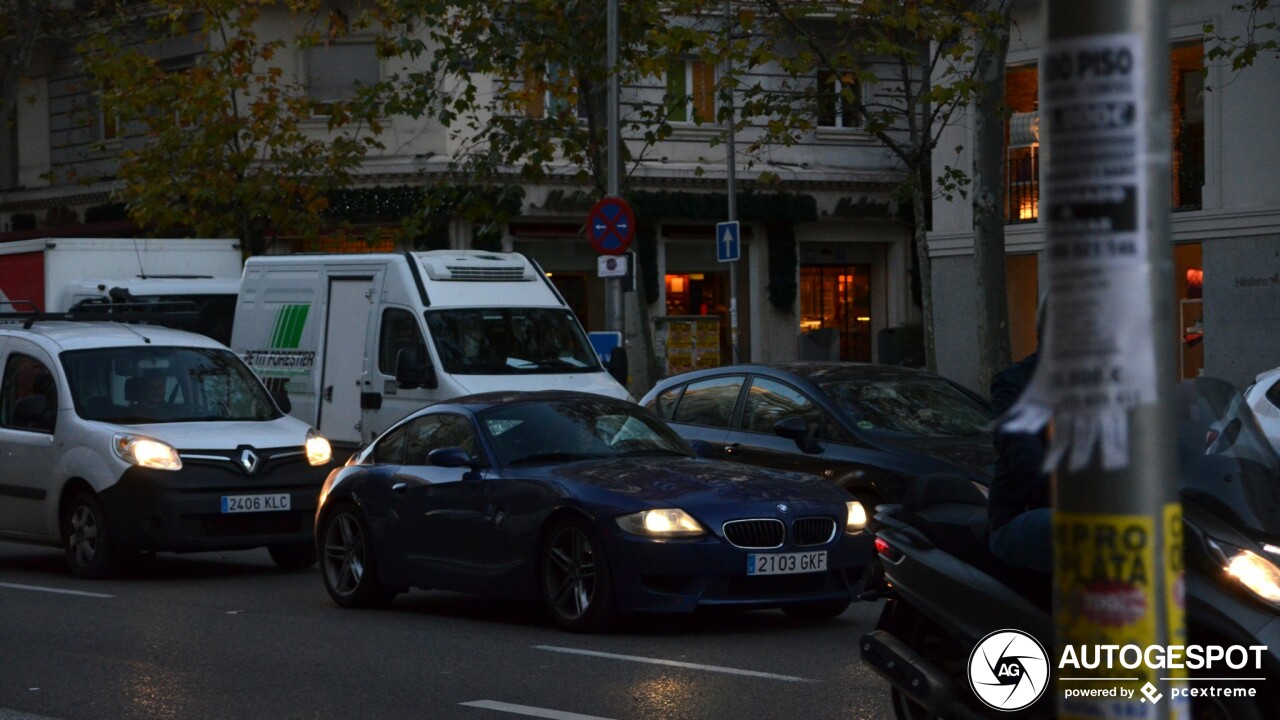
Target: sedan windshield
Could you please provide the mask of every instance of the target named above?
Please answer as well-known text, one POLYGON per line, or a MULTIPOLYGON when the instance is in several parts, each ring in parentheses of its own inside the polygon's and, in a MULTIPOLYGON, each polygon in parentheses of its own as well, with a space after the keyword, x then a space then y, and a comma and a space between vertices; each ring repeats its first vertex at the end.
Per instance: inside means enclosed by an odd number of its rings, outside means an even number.
POLYGON ((261 384, 248 368, 231 351, 207 348, 157 347, 124 347, 63 352, 61 359, 67 374, 76 412, 85 419, 126 424, 214 421, 264 421, 280 417, 279 412, 261 384))
POLYGON ((852 425, 862 430, 910 434, 925 437, 951 437, 984 434, 988 432, 989 411, 981 402, 940 378, 922 376, 860 381, 843 380, 820 383, 821 388, 842 410, 852 425))
POLYGON ((547 402, 529 402, 495 407, 479 413, 479 417, 501 464, 510 465, 635 456, 693 455, 687 444, 661 422, 638 407, 605 399, 599 401, 574 398, 547 402))
POLYGON ((427 324, 445 371, 451 374, 494 375, 499 374, 567 373, 601 371, 598 359, 569 310, 545 308, 493 308, 489 309, 439 310, 426 312, 427 324))

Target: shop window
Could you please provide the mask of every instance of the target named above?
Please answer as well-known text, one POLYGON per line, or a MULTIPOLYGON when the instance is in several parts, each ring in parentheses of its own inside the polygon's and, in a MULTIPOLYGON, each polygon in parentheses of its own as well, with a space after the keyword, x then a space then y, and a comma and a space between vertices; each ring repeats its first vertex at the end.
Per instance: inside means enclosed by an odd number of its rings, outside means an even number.
POLYGON ((846 265, 842 266, 802 266, 800 270, 801 333, 830 328, 838 332, 839 358, 846 361, 870 362, 871 358, 871 320, 870 265, 846 265))
POLYGON ((1204 363, 1203 290, 1204 277, 1202 259, 1202 247, 1199 242, 1174 245, 1175 282, 1179 360, 1180 379, 1190 379, 1200 376, 1204 363))
MULTIPOLYGON (((727 272, 711 272, 705 273, 669 274, 665 276, 666 316, 711 316, 717 318, 717 325, 709 325, 707 321, 702 321, 691 327, 689 332, 693 333, 695 344, 703 352, 714 350, 715 365, 719 365, 719 359, 732 357, 731 341, 728 324, 729 280, 727 272)), ((706 355, 707 359, 700 363, 694 362, 695 367, 706 367, 713 355, 706 355)))
POLYGON ((666 98, 670 109, 669 120, 674 123, 695 123, 699 124, 716 121, 716 110, 715 87, 716 77, 715 66, 698 60, 688 59, 675 62, 667 72, 666 85, 666 98))

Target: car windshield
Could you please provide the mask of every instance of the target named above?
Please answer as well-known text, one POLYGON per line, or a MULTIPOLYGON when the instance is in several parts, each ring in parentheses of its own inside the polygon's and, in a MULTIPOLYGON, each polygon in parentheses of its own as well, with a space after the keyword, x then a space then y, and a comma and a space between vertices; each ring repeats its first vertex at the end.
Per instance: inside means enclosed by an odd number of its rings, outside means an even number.
POLYGON ((493 407, 478 414, 500 463, 510 465, 635 456, 691 456, 692 452, 688 445, 663 423, 639 407, 618 401, 573 398, 562 400, 524 402, 493 407))
POLYGON ((924 437, 954 437, 984 434, 988 433, 989 410, 983 403, 941 378, 924 376, 887 379, 849 380, 833 380, 819 383, 820 387, 838 406, 853 426, 865 431, 909 434, 924 437))
POLYGON ((147 346, 68 351, 61 355, 77 414, 86 419, 125 424, 215 421, 265 421, 280 417, 278 409, 253 373, 230 351, 211 348, 157 347, 147 346))
POLYGON ((447 373, 481 375, 594 372, 602 370, 597 357, 587 341, 574 317, 568 310, 547 308, 492 308, 488 309, 442 310, 426 311, 427 324, 443 367, 447 373))
POLYGON ((1214 378, 1197 378, 1180 383, 1177 390, 1178 445, 1183 493, 1210 507, 1218 515, 1248 530, 1271 536, 1280 536, 1280 459, 1258 426, 1255 417, 1241 394, 1228 382, 1214 378))

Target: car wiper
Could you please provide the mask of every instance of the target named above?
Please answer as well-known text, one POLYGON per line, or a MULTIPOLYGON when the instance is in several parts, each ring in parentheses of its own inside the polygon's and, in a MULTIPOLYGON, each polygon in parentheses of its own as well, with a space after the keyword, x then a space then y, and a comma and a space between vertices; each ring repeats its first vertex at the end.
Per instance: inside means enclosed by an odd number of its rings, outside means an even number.
POLYGON ((508 465, 513 465, 537 463, 544 462, 571 461, 608 458, 612 456, 606 455, 584 453, 562 452, 546 452, 527 455, 508 462, 508 465))
POLYGON ((651 448, 649 449, 638 449, 621 452, 616 454, 616 457, 651 456, 666 456, 695 457, 688 453, 681 451, 662 448, 651 448))

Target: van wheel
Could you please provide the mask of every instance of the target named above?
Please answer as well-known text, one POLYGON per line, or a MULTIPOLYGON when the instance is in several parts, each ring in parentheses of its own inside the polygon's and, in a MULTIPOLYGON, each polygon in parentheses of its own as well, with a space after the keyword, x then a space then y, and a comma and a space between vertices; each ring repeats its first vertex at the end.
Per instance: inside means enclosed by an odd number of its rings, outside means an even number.
POLYGON ((62 529, 66 540, 66 559, 70 572, 78 578, 99 579, 110 577, 118 572, 119 566, 117 554, 111 543, 104 511, 96 495, 89 490, 81 490, 75 495, 67 506, 62 529))
POLYGON ((317 558, 315 547, 312 543, 299 543, 268 546, 269 555, 276 565, 283 570, 301 570, 309 568, 316 564, 317 558))
POLYGON ((372 539, 359 510, 351 505, 342 505, 329 513, 323 521, 321 532, 323 556, 321 574, 326 590, 335 603, 345 608, 372 608, 386 606, 398 593, 398 589, 383 585, 379 579, 372 539))

